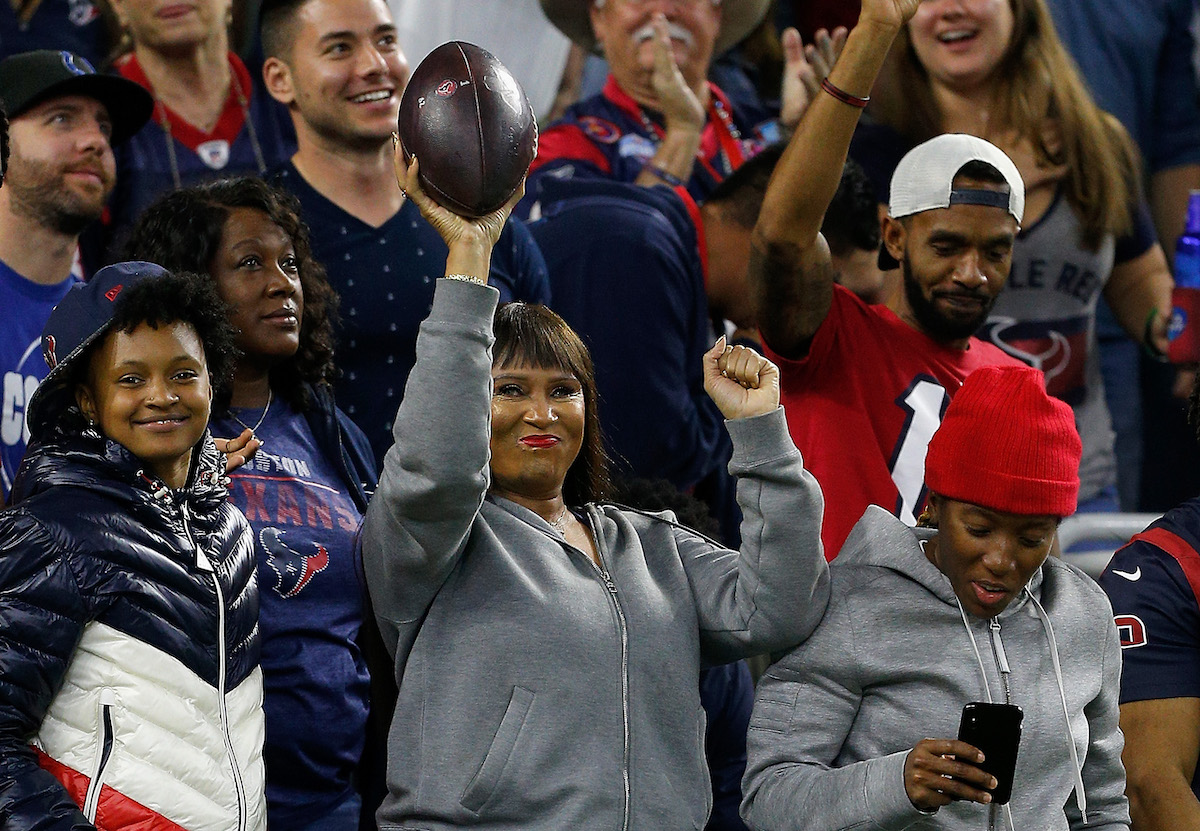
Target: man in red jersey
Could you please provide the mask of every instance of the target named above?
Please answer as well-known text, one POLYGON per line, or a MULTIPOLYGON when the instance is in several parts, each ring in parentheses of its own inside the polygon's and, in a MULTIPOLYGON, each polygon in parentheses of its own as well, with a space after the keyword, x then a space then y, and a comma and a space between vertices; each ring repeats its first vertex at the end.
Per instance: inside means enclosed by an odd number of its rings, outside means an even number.
POLYGON ((826 556, 832 559, 867 506, 876 503, 912 524, 924 501, 924 460, 927 446, 950 399, 970 372, 983 365, 1019 363, 996 348, 973 337, 1009 275, 1012 249, 1024 208, 1024 186, 1016 167, 1004 153, 986 141, 965 135, 942 135, 916 147, 899 164, 892 179, 889 215, 884 221, 880 267, 901 267, 903 280, 884 305, 869 306, 835 283, 829 248, 819 229, 835 190, 858 118, 896 32, 893 28, 859 25, 799 126, 776 169, 753 234, 750 274, 760 329, 769 355, 781 368, 782 397, 792 436, 824 490, 826 509, 822 533, 826 556))

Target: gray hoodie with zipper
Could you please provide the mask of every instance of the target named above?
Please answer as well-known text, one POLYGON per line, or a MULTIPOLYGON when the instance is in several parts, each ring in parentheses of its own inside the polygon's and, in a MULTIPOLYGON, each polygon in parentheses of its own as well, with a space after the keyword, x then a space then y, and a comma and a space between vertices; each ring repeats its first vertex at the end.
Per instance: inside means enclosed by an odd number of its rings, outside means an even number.
POLYGON ((366 514, 361 541, 368 585, 385 643, 394 655, 399 694, 389 734, 388 796, 378 814, 380 829, 444 829, 459 828, 642 831, 703 828, 711 802, 698 676, 701 666, 795 645, 817 626, 828 599, 828 572, 819 540, 822 498, 789 437, 782 410, 728 423, 735 450, 729 469, 739 477, 738 498, 744 515, 741 552, 729 551, 661 516, 590 504, 580 515, 592 530, 601 563, 569 545, 540 516, 508 500, 488 496, 492 320, 498 294, 493 288, 440 279, 430 316, 421 327, 416 362, 394 427, 395 444, 386 457, 380 482, 366 514))
POLYGON ((1129 828, 1118 718, 1120 649, 1109 603, 1097 585, 1079 570, 1055 558, 1048 559, 1019 597, 992 622, 963 614, 948 580, 926 557, 919 543, 935 532, 907 527, 886 511, 872 506, 857 524, 831 569, 832 595, 825 619, 810 638, 772 667, 760 682, 751 722, 742 814, 758 831, 860 829, 1018 829, 1022 831, 1129 828), (907 798, 903 780, 905 757, 924 738, 956 738, 962 706, 970 701, 1005 701, 1004 669, 1013 703, 1023 708, 1024 720, 1010 809, 956 801, 932 814, 920 813, 907 798), (1073 794, 1082 781, 1084 801, 1073 794))

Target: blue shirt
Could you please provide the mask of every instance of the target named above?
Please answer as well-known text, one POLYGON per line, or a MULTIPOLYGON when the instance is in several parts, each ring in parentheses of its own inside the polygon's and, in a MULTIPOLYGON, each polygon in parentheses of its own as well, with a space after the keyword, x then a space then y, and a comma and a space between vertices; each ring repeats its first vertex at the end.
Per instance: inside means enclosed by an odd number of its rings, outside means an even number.
MULTIPOLYGON (((313 822, 342 802, 353 791, 352 775, 361 759, 368 708, 368 671, 357 641, 363 620, 365 592, 353 539, 362 517, 336 468, 321 452, 305 417, 277 398, 255 432, 265 443, 251 460, 231 474, 230 500, 246 515, 255 537, 260 598, 261 663, 264 675, 268 825, 277 828, 301 827, 313 822)), ((215 436, 234 436, 263 416, 262 409, 232 410, 238 418, 213 419, 212 431, 215 436)))
MULTIPOLYGON (((330 282, 340 296, 340 324, 337 359, 344 374, 334 389, 338 403, 366 435, 379 464, 392 443, 391 428, 410 371, 415 361, 415 345, 418 328, 430 311, 436 279, 444 274, 448 249, 436 231, 422 217, 412 202, 405 201, 400 210, 377 229, 361 221, 316 191, 289 162, 272 172, 269 180, 293 193, 301 201, 302 217, 310 229, 313 254, 326 268, 330 282)), ((510 220, 493 250, 489 283, 500 291, 502 302, 516 300, 548 304, 550 293, 545 261, 525 226, 510 220)))
POLYGON ((4 322, 0 329, 0 369, 3 373, 2 392, 3 397, 0 409, 0 492, 5 502, 24 453, 29 434, 25 419, 25 406, 36 387, 49 371, 43 358, 40 343, 42 330, 53 308, 77 281, 75 277, 69 277, 60 283, 44 285, 29 281, 0 261, 0 307, 3 311, 4 322))
POLYGON ((20 20, 11 2, 0 4, 0 58, 24 52, 43 49, 65 50, 84 58, 95 67, 101 67, 106 60, 109 39, 106 25, 96 0, 41 0, 28 20, 20 20))

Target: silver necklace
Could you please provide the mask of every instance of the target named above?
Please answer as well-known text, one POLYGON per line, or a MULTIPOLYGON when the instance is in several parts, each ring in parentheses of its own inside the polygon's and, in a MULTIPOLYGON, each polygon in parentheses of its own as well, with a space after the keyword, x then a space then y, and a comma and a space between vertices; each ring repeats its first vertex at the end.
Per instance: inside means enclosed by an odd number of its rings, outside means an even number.
POLYGON ((568 514, 568 509, 565 505, 556 517, 549 522, 561 535, 565 535, 565 520, 568 514))
POLYGON ((244 428, 250 430, 253 438, 257 438, 257 430, 265 420, 273 399, 273 389, 269 388, 267 402, 261 414, 256 423, 252 426, 246 424, 230 407, 230 416, 239 424, 244 428))

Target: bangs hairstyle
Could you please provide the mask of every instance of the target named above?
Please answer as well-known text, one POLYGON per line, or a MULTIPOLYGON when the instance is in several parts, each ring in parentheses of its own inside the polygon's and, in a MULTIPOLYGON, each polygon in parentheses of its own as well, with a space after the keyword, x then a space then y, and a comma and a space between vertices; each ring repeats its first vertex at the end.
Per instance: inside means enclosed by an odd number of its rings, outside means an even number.
MULTIPOLYGON (((1066 166, 1063 185, 1066 198, 1082 219, 1084 245, 1095 251, 1107 233, 1120 236, 1133 230, 1133 208, 1141 194, 1141 160, 1133 141, 1119 121, 1096 104, 1083 81, 1080 72, 1058 36, 1044 0, 1008 0, 1014 16, 1012 39, 996 70, 995 126, 1010 129, 1030 140, 1038 166, 1066 166)), ((892 54, 896 64, 896 78, 874 112, 878 118, 918 143, 942 133, 941 116, 934 98, 930 78, 912 46, 908 26, 904 26, 892 54)))
POLYGON ((226 308, 208 276, 180 271, 140 282, 123 290, 115 304, 113 317, 104 334, 73 360, 68 375, 47 401, 47 413, 56 412, 59 423, 68 431, 80 432, 88 425, 74 404, 74 389, 79 384, 86 383, 91 358, 111 334, 119 331, 128 333, 144 324, 156 329, 176 323, 188 324, 194 329, 203 347, 206 365, 212 388, 228 382, 239 354, 234 341, 234 331, 227 317, 226 308))
MULTIPOLYGON (((298 202, 289 194, 253 177, 237 177, 173 191, 156 201, 138 219, 125 246, 125 259, 139 259, 157 263, 171 271, 186 271, 211 274, 230 212, 237 207, 261 211, 291 239, 304 300, 296 355, 271 367, 270 386, 298 410, 306 412, 310 404, 307 385, 331 384, 338 376, 334 363, 334 327, 337 320, 338 296, 328 281, 324 267, 313 258, 308 229, 300 218, 298 202)), ((231 391, 225 383, 217 389, 220 400, 227 401, 231 391)))
POLYGON ((605 499, 611 490, 608 458, 605 450, 598 414, 598 398, 593 364, 586 346, 576 332, 557 314, 543 305, 511 301, 498 307, 494 320, 493 367, 555 368, 570 373, 580 382, 585 402, 583 443, 579 454, 567 472, 563 486, 563 495, 567 505, 580 505, 605 499))

